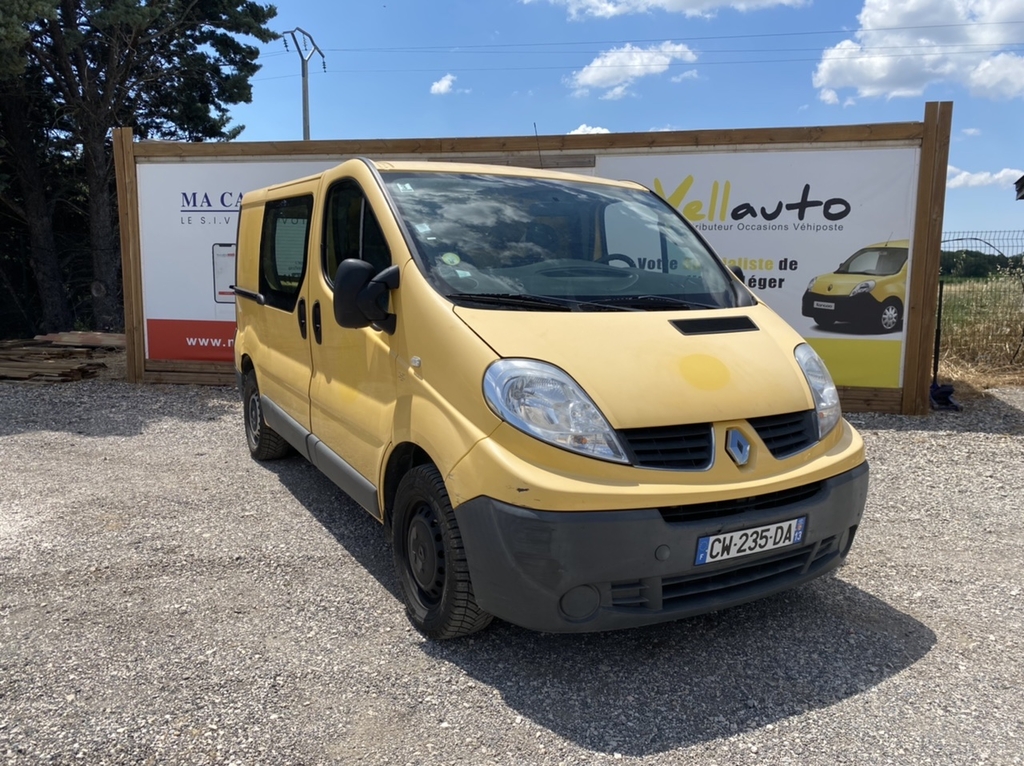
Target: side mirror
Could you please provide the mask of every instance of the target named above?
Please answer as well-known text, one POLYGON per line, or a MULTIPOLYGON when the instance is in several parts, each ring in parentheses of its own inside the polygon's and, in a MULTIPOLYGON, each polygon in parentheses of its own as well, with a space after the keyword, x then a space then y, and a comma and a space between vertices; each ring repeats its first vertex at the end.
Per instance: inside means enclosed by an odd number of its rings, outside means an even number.
POLYGON ((737 265, 733 265, 728 268, 739 280, 740 284, 732 283, 733 291, 736 297, 738 306, 749 306, 756 305, 757 301, 751 292, 746 289, 745 284, 745 275, 743 269, 737 265))
POLYGON ((396 328, 396 316, 387 312, 388 293, 399 286, 399 267, 391 266, 376 274, 372 265, 368 262, 356 259, 345 259, 338 267, 334 281, 334 296, 333 305, 336 322, 342 327, 357 328, 370 326, 393 335, 396 328))

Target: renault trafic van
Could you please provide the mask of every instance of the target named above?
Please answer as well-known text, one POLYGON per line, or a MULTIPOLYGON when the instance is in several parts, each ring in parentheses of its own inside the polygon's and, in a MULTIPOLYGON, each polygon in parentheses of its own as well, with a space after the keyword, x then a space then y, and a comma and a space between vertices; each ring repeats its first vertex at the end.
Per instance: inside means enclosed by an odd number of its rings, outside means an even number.
POLYGON ((237 245, 235 362, 243 399, 248 447, 257 460, 279 459, 294 450, 309 460, 381 523, 392 543, 396 572, 412 624, 430 638, 458 637, 480 630, 495 617, 538 631, 582 632, 639 626, 729 607, 804 583, 840 566, 851 549, 864 510, 868 479, 862 439, 842 417, 837 390, 820 358, 790 327, 748 291, 677 211, 642 185, 538 170, 441 163, 395 163, 353 159, 323 173, 243 195, 237 245))

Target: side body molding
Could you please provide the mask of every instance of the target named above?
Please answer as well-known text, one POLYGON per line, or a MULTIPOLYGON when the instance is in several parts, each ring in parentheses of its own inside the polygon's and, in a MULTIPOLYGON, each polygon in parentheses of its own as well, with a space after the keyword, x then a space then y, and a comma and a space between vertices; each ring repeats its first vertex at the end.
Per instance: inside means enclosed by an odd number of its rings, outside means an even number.
POLYGON ((316 467, 363 508, 377 519, 381 518, 376 487, 362 476, 345 461, 266 396, 261 394, 261 400, 264 416, 267 424, 287 441, 304 457, 316 467))

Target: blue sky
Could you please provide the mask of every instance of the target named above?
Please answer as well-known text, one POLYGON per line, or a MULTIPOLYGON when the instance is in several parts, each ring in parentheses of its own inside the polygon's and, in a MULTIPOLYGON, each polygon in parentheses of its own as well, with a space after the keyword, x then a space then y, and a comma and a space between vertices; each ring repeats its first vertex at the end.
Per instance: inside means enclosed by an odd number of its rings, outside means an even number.
MULTIPOLYGON (((362 0, 280 0, 274 30, 306 29, 325 54, 326 72, 317 54, 310 61, 311 138, 326 139, 520 135, 551 134, 846 124, 922 120, 926 101, 952 100, 954 107, 944 230, 1024 229, 1024 201, 1014 201, 1013 181, 1024 173, 1024 0, 433 0, 362 0)), ((277 42, 261 47, 262 70, 254 78, 253 104, 233 107, 233 118, 246 126, 241 140, 296 140, 302 137, 300 59, 293 46, 277 42)))

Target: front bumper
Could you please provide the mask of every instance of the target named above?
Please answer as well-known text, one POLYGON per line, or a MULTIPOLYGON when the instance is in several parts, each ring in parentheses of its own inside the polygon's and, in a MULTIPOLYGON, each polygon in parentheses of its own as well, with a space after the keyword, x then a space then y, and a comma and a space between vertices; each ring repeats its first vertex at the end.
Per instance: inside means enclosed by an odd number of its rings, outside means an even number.
POLYGON ((875 318, 880 310, 881 304, 869 293, 860 293, 854 296, 837 296, 808 292, 804 294, 802 302, 802 315, 817 320, 825 320, 835 322, 860 322, 869 321, 875 318), (826 307, 832 305, 831 309, 826 307))
POLYGON ((552 632, 589 632, 641 626, 723 609, 782 591, 813 579, 841 565, 851 546, 865 506, 869 470, 866 462, 848 472, 814 484, 735 503, 711 503, 696 507, 590 512, 550 512, 527 509, 479 496, 455 509, 467 557, 478 606, 500 618, 529 629, 552 632), (806 515, 804 539, 797 545, 699 567, 694 563, 699 537, 762 526, 806 515))

